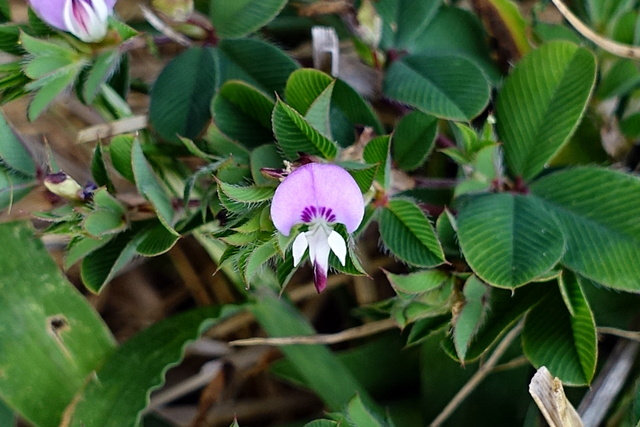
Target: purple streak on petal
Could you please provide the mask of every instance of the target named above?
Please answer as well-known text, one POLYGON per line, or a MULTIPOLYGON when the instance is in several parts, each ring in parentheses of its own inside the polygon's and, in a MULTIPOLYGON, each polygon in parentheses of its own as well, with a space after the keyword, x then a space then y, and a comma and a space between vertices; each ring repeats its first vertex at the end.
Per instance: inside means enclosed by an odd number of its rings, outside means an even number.
POLYGON ((309 215, 318 212, 322 207, 326 208, 324 215, 327 221, 343 223, 351 234, 360 224, 364 215, 364 202, 363 197, 358 186, 349 173, 338 165, 311 163, 300 167, 290 174, 279 186, 276 190, 271 207, 271 215, 275 226, 283 235, 288 236, 292 227, 296 224, 310 220, 309 215))
POLYGON ((327 275, 326 271, 324 271, 321 266, 317 263, 313 265, 314 269, 314 284, 318 293, 320 293, 326 288, 327 284, 327 275))

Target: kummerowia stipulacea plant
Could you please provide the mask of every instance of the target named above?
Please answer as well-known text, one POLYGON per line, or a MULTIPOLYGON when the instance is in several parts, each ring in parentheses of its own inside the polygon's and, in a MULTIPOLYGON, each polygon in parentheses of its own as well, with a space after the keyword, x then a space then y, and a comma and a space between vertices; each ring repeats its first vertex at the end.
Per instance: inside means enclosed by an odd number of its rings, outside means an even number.
MULTIPOLYGON (((60 170, 62 153, 27 143, 0 116, 0 206, 7 217, 27 211, 24 196, 46 194, 53 208, 32 213, 38 230, 27 220, 0 223, 0 304, 0 426, 11 425, 14 414, 37 426, 147 425, 166 394, 149 395, 163 383, 166 370, 183 359, 185 346, 210 327, 242 313, 260 326, 234 329, 235 345, 276 344, 284 358, 257 357, 260 372, 269 365, 268 385, 238 395, 259 399, 263 390, 287 393, 260 408, 286 407, 292 424, 327 415, 309 426, 464 425, 535 425, 544 393, 554 391, 561 405, 576 405, 585 425, 637 426, 640 369, 631 362, 638 351, 617 335, 637 339, 640 280, 640 182, 637 156, 640 133, 640 72, 638 68, 638 1, 574 0, 572 16, 553 0, 586 37, 564 24, 543 22, 558 10, 543 1, 523 14, 519 3, 508 0, 443 1, 363 0, 348 2, 265 0, 153 1, 142 9, 143 20, 122 20, 116 0, 31 1, 26 22, 14 22, 14 2, 0 0, 0 48, 11 56, 0 67, 0 102, 27 97, 26 117, 62 117, 54 107, 72 97, 105 123, 81 131, 78 140, 94 151, 91 164, 60 170), (161 256, 162 277, 180 276, 185 287, 164 306, 180 311, 118 344, 93 305, 71 285, 38 238, 51 235, 46 241, 64 242, 63 268, 76 268, 87 293, 100 294, 96 306, 105 307, 110 282, 141 260, 161 256), (319 398, 293 409, 301 393, 290 385, 311 391, 319 398), (616 397, 602 398, 599 384, 619 384, 616 397), (162 65, 156 76, 145 61, 159 57, 162 65), (215 272, 212 289, 197 277, 215 272), (574 388, 567 401, 556 382, 574 388), (173 273, 173 263, 199 261, 173 273), (195 244, 206 255, 190 256, 195 244), (594 28, 606 42, 583 28, 594 28), (339 349, 321 346, 341 342, 339 349)), ((220 369, 198 405, 182 398, 192 419, 213 421, 216 409, 245 378, 220 369), (219 396, 211 390, 220 383, 232 385, 219 396)), ((233 365, 238 352, 225 348, 228 363, 217 360, 201 372, 233 365)), ((237 426, 254 424, 240 412, 237 426)))

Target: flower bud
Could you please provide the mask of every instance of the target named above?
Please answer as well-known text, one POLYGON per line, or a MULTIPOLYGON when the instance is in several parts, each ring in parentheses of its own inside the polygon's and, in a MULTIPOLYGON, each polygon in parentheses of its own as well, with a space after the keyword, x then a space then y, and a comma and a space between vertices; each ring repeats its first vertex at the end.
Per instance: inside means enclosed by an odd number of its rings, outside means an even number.
POLYGON ((99 42, 105 37, 108 29, 108 18, 112 13, 116 0, 30 0, 30 4, 41 19, 50 25, 61 30, 69 32, 85 42, 99 42))
POLYGON ((152 0, 152 4, 153 8, 163 13, 172 19, 178 22, 184 22, 193 14, 194 4, 193 0, 152 0))
POLYGON ((69 200, 78 201, 83 200, 83 188, 72 178, 64 172, 57 172, 46 176, 44 180, 44 185, 51 193, 69 200))

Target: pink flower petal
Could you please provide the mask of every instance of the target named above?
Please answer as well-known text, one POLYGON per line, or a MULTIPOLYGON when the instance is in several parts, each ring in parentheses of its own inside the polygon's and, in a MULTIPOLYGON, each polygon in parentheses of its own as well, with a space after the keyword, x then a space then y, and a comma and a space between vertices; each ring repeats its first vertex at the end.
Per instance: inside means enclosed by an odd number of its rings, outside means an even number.
POLYGON ((279 186, 276 190, 271 207, 271 215, 275 226, 283 235, 288 236, 292 227, 296 224, 305 222, 303 216, 307 219, 314 213, 324 212, 326 217, 331 218, 333 222, 341 223, 345 225, 349 233, 355 231, 362 221, 364 214, 364 201, 358 185, 347 171, 336 165, 315 163, 311 163, 300 167, 290 174, 279 186))

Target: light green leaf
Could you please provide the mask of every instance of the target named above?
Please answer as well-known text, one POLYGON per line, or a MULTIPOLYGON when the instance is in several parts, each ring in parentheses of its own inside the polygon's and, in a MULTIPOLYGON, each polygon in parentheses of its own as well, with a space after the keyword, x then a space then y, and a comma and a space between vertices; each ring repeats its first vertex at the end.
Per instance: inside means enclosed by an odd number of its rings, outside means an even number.
POLYGON ((445 262, 443 252, 432 225, 420 208, 411 201, 397 199, 389 201, 380 213, 379 223, 381 238, 392 254, 404 261, 416 266, 431 267, 445 262))
POLYGON ((265 264, 278 253, 274 239, 262 243, 252 249, 252 251, 247 260, 244 271, 244 276, 247 282, 249 282, 263 269, 265 264))
POLYGON ((31 225, 24 221, 0 224, 0 241, 12 243, 0 247, 0 313, 0 398, 29 422, 42 427, 56 427, 60 424, 63 413, 77 392, 85 383, 87 376, 99 366, 114 347, 113 339, 104 323, 82 295, 71 285, 61 273, 43 245, 35 236, 31 225))
POLYGON ((535 367, 546 366, 553 375, 559 377, 564 383, 572 385, 588 385, 593 378, 595 372, 597 357, 597 335, 593 315, 585 298, 580 279, 570 273, 562 276, 562 284, 569 302, 574 312, 574 316, 569 313, 561 295, 558 291, 552 293, 527 315, 522 337, 523 349, 526 355, 535 367))
POLYGON ((262 187, 258 186, 242 186, 234 185, 218 181, 219 189, 232 200, 243 203, 251 204, 263 202, 271 199, 275 191, 275 188, 271 186, 266 186, 262 187))
POLYGON ((273 124, 273 130, 277 138, 279 147, 281 148, 287 158, 292 159, 297 158, 299 152, 315 155, 319 155, 329 160, 333 159, 337 155, 338 149, 337 145, 319 132, 310 125, 302 115, 279 99, 274 109, 272 118, 273 124))
POLYGON ((382 419, 362 401, 359 395, 357 395, 351 399, 347 405, 345 414, 348 423, 355 426, 380 427, 390 427, 382 419))
POLYGON ((26 89, 37 91, 29 104, 28 115, 30 121, 34 121, 54 100, 60 94, 74 84, 78 75, 84 67, 84 62, 77 62, 58 69, 48 75, 25 86, 26 89))
POLYGON ((468 121, 475 117, 483 111, 489 100, 489 85, 482 71, 475 65, 463 57, 451 55, 411 55, 391 64, 384 78, 383 91, 390 98, 413 106, 426 113, 449 120, 468 121))
POLYGON ((453 329, 453 340, 459 360, 465 361, 466 356, 469 344, 480 327, 486 312, 485 301, 485 297, 488 291, 488 287, 475 276, 471 276, 465 283, 463 288, 464 300, 464 305, 460 313, 455 317, 455 321, 453 329))
POLYGON ((208 328, 238 311, 235 307, 226 306, 224 310, 219 307, 205 307, 192 310, 164 320, 139 333, 118 348, 93 375, 89 376, 87 386, 76 395, 76 404, 68 414, 70 420, 68 425, 74 427, 92 426, 119 427, 130 425, 139 425, 141 412, 149 402, 150 393, 163 384, 166 371, 180 362, 183 357, 185 346, 198 337, 208 328))
POLYGON ((187 50, 172 60, 162 71, 154 84, 150 95, 149 118, 155 130, 166 140, 177 141, 178 135, 192 139, 202 131, 206 123, 210 118, 210 103, 215 91, 216 73, 215 51, 210 48, 194 47, 187 50))
POLYGON ((210 14, 212 22, 216 31, 216 35, 223 38, 238 38, 249 34, 257 30, 271 21, 286 4, 287 0, 237 0, 233 1, 223 0, 210 0, 210 14))
POLYGON ((99 93, 102 85, 104 83, 110 78, 119 65, 122 53, 118 50, 109 50, 98 55, 87 74, 84 84, 82 95, 85 102, 90 103, 94 100, 99 93))
POLYGON ((309 107, 304 117, 313 127, 326 137, 330 139, 332 138, 330 114, 331 101, 335 84, 333 80, 318 96, 309 107))
POLYGON ((393 160, 394 164, 399 168, 408 171, 414 170, 422 165, 433 148, 438 128, 438 120, 433 116, 428 115, 418 111, 413 111, 402 118, 398 123, 394 132, 392 148, 393 160))
POLYGON ((434 269, 432 270, 425 270, 405 275, 395 274, 384 271, 389 281, 396 293, 415 294, 427 292, 441 286, 451 280, 451 276, 443 271, 434 269))
POLYGON ((489 284, 500 287, 512 289, 525 284, 552 269, 561 258, 564 252, 564 239, 561 229, 551 213, 546 211, 544 205, 534 198, 506 193, 496 193, 464 198, 460 200, 457 222, 460 245, 467 261, 475 273, 489 284))
POLYGON ((503 144, 507 165, 514 174, 530 181, 543 169, 545 165, 570 137, 577 127, 583 115, 595 81, 596 69, 595 58, 589 50, 565 41, 558 41, 545 44, 522 59, 505 82, 497 98, 496 106, 497 132, 503 144))
POLYGON ((27 176, 35 176, 36 171, 35 164, 30 154, 16 135, 3 114, 0 114, 0 158, 5 165, 27 176))
POLYGON ((139 191, 153 206, 159 218, 168 229, 173 229, 172 225, 174 214, 172 203, 168 195, 159 182, 152 169, 145 157, 139 141, 134 138, 131 156, 132 168, 135 178, 136 185, 139 191))
POLYGON ((634 292, 640 292, 640 268, 637 261, 640 257, 640 222, 634 219, 640 218, 640 178, 617 171, 593 167, 581 167, 558 172, 544 177, 531 184, 531 191, 559 221, 566 240, 566 251, 562 259, 564 265, 583 276, 612 288, 634 292))

